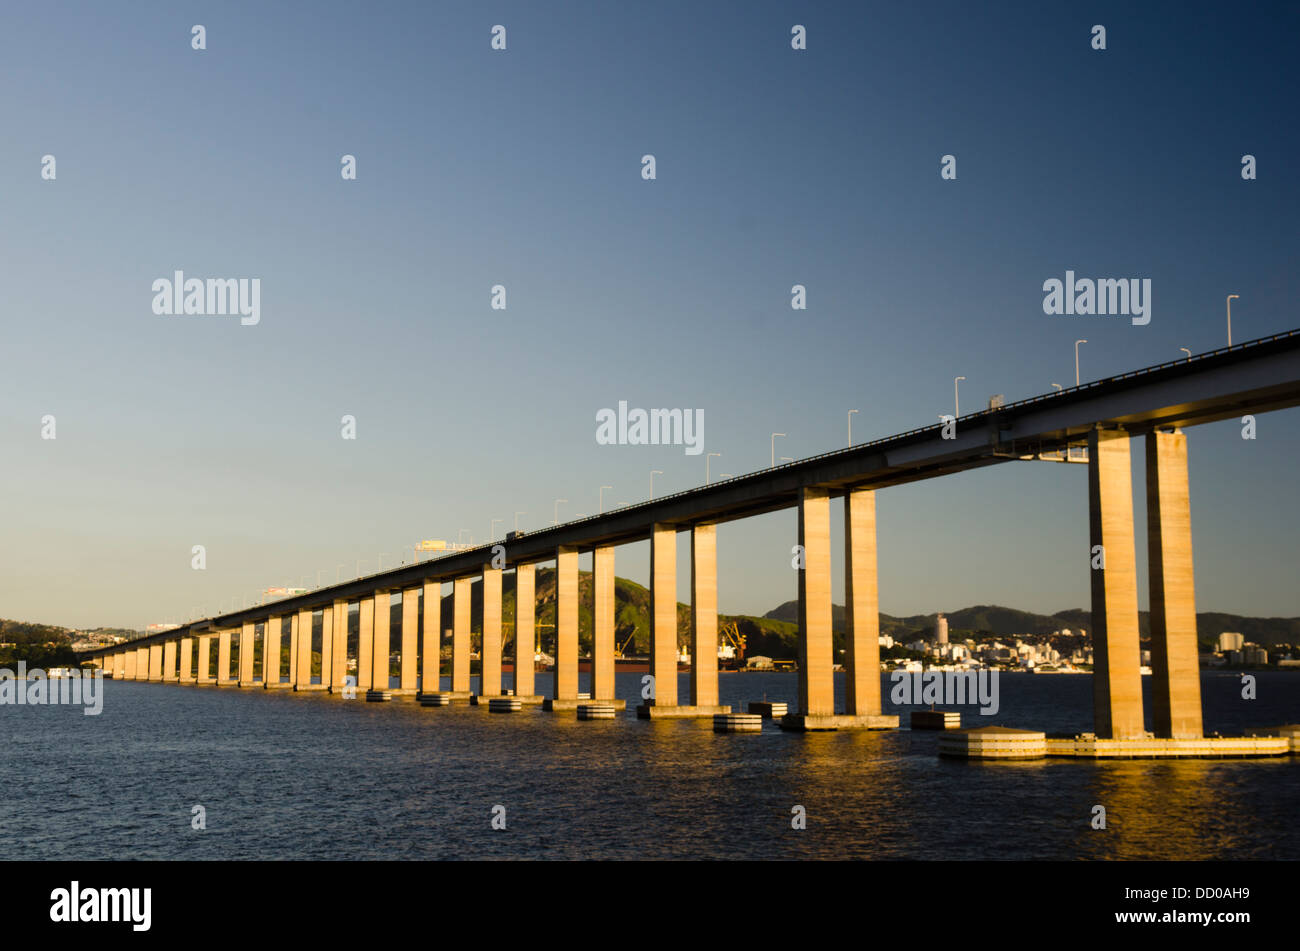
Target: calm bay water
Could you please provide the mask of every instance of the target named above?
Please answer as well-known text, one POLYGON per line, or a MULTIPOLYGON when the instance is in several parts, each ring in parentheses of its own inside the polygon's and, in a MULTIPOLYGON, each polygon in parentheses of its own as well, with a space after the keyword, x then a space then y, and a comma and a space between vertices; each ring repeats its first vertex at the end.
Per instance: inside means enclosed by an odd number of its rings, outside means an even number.
MULTIPOLYGON (((535 710, 503 716, 465 705, 427 710, 408 700, 376 705, 324 695, 108 682, 101 716, 83 716, 80 707, 0 706, 7 749, 0 766, 0 854, 9 859, 729 858, 1300 859, 1294 812, 1300 800, 1300 760, 976 763, 939 759, 935 733, 907 731, 788 735, 770 724, 758 735, 714 735, 709 721, 636 721, 641 675, 622 674, 617 692, 630 706, 625 720, 587 722, 535 710), (1107 807, 1109 829, 1095 832, 1088 825, 1094 803, 1107 807), (791 830, 791 808, 806 808, 807 829, 791 830), (493 806, 505 806, 507 830, 491 829, 493 806), (195 804, 206 809, 206 831, 190 828, 195 804)), ((964 708, 965 725, 999 724, 1052 731, 1091 730, 1091 676, 1003 675, 1000 710, 988 718, 964 708)), ((1300 720, 1300 675, 1257 673, 1259 700, 1244 701, 1236 675, 1202 674, 1206 729, 1235 735, 1300 720)), ((796 700, 795 673, 722 674, 721 700, 741 710, 750 699, 796 700)), ((550 690, 550 675, 539 677, 539 690, 550 690)))

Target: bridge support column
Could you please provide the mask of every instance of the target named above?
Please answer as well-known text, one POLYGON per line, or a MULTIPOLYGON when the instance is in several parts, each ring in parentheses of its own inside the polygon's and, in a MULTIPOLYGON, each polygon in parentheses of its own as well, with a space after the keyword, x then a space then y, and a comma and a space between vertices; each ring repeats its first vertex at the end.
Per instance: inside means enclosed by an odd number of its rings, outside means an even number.
POLYGON ((185 684, 194 683, 193 664, 194 637, 184 637, 179 640, 179 682, 185 684))
POLYGON ((254 686, 255 623, 250 621, 242 623, 239 637, 238 686, 247 688, 254 686))
POLYGON ((343 693, 347 687, 346 681, 347 673, 347 633, 349 618, 349 602, 345 600, 335 600, 330 610, 331 665, 328 683, 331 693, 343 693))
POLYGON ((845 710, 847 716, 880 718, 879 726, 897 726, 897 717, 882 718, 879 654, 879 615, 877 557, 876 507, 874 490, 851 490, 845 494, 845 589, 846 593, 845 710))
POLYGON ((453 583, 453 635, 452 652, 451 688, 452 694, 462 694, 468 697, 470 688, 470 642, 472 578, 456 578, 453 583))
POLYGON ((198 636, 197 641, 196 670, 196 683, 200 685, 207 685, 212 682, 211 671, 211 645, 213 638, 211 634, 203 634, 198 636))
POLYGON ((364 597, 359 600, 358 621, 359 619, 356 686, 359 691, 365 691, 373 688, 372 671, 374 658, 375 610, 375 597, 364 597))
POLYGON ((615 550, 613 546, 600 546, 595 548, 593 556, 593 590, 594 596, 593 639, 591 669, 591 695, 593 700, 606 701, 615 698, 615 550))
POLYGON ((321 621, 320 682, 319 689, 327 691, 331 688, 333 656, 332 605, 325 605, 321 610, 321 621))
POLYGON ((500 696, 502 692, 501 677, 501 660, 502 638, 501 620, 502 610, 502 569, 485 566, 482 575, 482 622, 480 697, 500 696))
POLYGON ((153 644, 148 647, 148 680, 152 682, 161 682, 163 674, 163 645, 159 644, 153 644))
POLYGON ((391 699, 390 685, 391 661, 391 594, 386 588, 375 593, 371 599, 373 619, 373 632, 371 676, 367 699, 374 701, 391 699))
POLYGON ((420 696, 441 692, 441 581, 426 580, 423 585, 422 604, 423 629, 421 659, 421 676, 419 688, 420 696))
POLYGON ((409 588, 402 591, 401 598, 401 618, 399 687, 393 692, 403 695, 412 695, 416 693, 418 681, 419 609, 420 588, 409 588))
POLYGON ((133 681, 139 679, 137 674, 138 666, 138 650, 132 649, 124 652, 123 675, 123 679, 133 681))
POLYGON ((312 674, 314 611, 310 609, 303 609, 298 612, 296 631, 296 671, 293 678, 293 684, 296 691, 305 691, 315 689, 323 689, 324 685, 323 667, 322 671, 322 685, 318 687, 311 682, 312 674))
POLYGON ((829 535, 829 496, 827 490, 817 487, 807 487, 800 490, 798 513, 798 543, 804 566, 798 571, 799 665, 799 712, 782 718, 781 728, 805 730, 840 728, 843 718, 835 717, 834 698, 831 594, 831 559, 829 535))
POLYGON ((237 676, 232 677, 231 663, 232 657, 232 639, 233 635, 231 629, 218 632, 217 686, 228 686, 237 684, 237 676))
POLYGON ((730 712, 730 706, 719 706, 718 663, 716 541, 716 524, 695 524, 691 531, 692 632, 690 689, 692 705, 699 711, 707 710, 709 714, 730 712))
POLYGON ((519 564, 515 570, 516 616, 514 655, 514 688, 516 697, 536 699, 534 658, 535 650, 535 564, 519 564))
POLYGON ((1186 435, 1180 431, 1149 433, 1146 438, 1146 475, 1150 601, 1153 725, 1155 736, 1163 738, 1199 738, 1203 736, 1188 479, 1186 435))
POLYGON ((665 523, 653 523, 650 535, 650 671, 653 687, 653 698, 637 706, 637 718, 650 719, 679 715, 677 683, 678 650, 677 637, 676 563, 677 526, 665 523))
POLYGON ((282 687, 282 661, 281 657, 282 617, 276 616, 267 619, 264 625, 262 665, 262 684, 265 689, 276 689, 282 687))
POLYGON ((165 642, 163 646, 163 657, 162 682, 175 683, 178 679, 177 667, 178 653, 178 642, 173 639, 165 642))
POLYGON ((289 656, 287 672, 287 686, 290 690, 296 687, 297 677, 297 665, 299 634, 299 612, 289 615, 289 656))
POLYGON ((575 710, 578 698, 578 620, 579 615, 578 568, 579 552, 577 548, 559 547, 556 556, 556 631, 555 662, 553 670, 553 696, 542 705, 545 710, 575 710))
POLYGON ((1091 568, 1091 607, 1094 659, 1094 731, 1099 738, 1123 739, 1140 738, 1144 732, 1141 684, 1129 434, 1121 430, 1093 430, 1089 435, 1089 477, 1091 568))

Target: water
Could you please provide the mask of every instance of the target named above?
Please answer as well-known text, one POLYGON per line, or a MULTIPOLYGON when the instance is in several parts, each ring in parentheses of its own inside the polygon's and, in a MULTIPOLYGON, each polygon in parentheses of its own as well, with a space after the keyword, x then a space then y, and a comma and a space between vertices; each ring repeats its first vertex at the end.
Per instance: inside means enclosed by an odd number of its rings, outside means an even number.
MULTIPOLYGON (((0 771, 0 854, 11 859, 725 858, 1292 859, 1300 856, 1293 809, 1300 800, 1300 761, 976 762, 940 760, 935 733, 910 731, 786 734, 770 724, 758 735, 714 735, 709 721, 636 721, 641 674, 618 676, 618 695, 630 704, 625 720, 586 722, 537 710, 503 716, 465 705, 427 710, 407 700, 375 705, 326 695, 108 682, 101 716, 84 716, 79 707, 0 707, 8 743, 0 771), (1094 803, 1107 807, 1108 830, 1094 832, 1089 824, 1094 803), (495 805, 505 806, 506 831, 490 827, 495 805), (791 829, 793 806, 805 807, 807 828, 791 829), (195 805, 205 809, 207 830, 190 828, 195 805)), ((1001 711, 986 719, 965 708, 966 725, 1002 724, 1052 731, 1091 729, 1091 677, 1006 675, 1001 678, 1001 711)), ((1259 700, 1242 701, 1237 676, 1207 673, 1201 677, 1207 730, 1239 733, 1300 720, 1300 679, 1290 673, 1258 673, 1259 700)), ((721 701, 741 709, 749 699, 796 700, 795 673, 722 674, 721 701)), ((550 689, 550 675, 538 677, 538 691, 550 689)))

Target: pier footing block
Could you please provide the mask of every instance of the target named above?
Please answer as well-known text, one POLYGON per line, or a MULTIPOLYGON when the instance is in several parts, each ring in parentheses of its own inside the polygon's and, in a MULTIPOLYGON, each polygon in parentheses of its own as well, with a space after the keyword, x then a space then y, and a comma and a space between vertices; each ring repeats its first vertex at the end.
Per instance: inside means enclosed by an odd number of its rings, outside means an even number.
POLYGON ((718 733, 758 733, 762 732, 764 716, 757 713, 726 713, 713 716, 713 732, 718 733))
POLYGON ((673 705, 668 706, 642 703, 636 707, 636 715, 638 719, 657 719, 710 718, 722 714, 730 714, 732 710, 730 705, 706 706, 673 705))
POLYGON ((780 729, 796 732, 829 731, 857 729, 876 730, 896 729, 899 725, 899 717, 895 715, 869 715, 865 716, 834 714, 787 714, 779 720, 780 729))
POLYGON ((595 703, 596 704, 612 705, 616 710, 626 710, 626 701, 619 699, 609 699, 593 700, 588 697, 580 695, 578 699, 558 699, 544 698, 542 704, 543 711, 552 712, 565 712, 576 711, 580 705, 595 703))
POLYGON ((431 707, 448 706, 454 703, 468 703, 471 699, 470 691, 441 691, 439 692, 417 694, 416 698, 421 706, 431 707))

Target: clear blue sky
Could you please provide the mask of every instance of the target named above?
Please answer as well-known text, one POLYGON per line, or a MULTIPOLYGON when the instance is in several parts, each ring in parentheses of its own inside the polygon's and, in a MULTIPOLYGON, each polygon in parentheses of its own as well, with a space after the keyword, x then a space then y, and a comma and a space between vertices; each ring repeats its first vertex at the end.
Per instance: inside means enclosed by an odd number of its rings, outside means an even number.
MULTIPOLYGON (((595 413, 614 406, 702 408, 713 473, 764 468, 774 430, 778 455, 801 457, 844 445, 850 408, 857 442, 931 423, 951 408, 954 375, 969 409, 997 393, 1016 400, 1073 381, 1073 340, 1083 336, 1082 375, 1091 379, 1225 344, 1224 296, 1232 292, 1238 341, 1300 326, 1296 6, 1193 4, 526 3, 8 5, 0 15, 0 257, 4 305, 0 320, 0 616, 78 626, 175 622, 266 588, 394 565, 420 539, 473 534, 549 525, 557 497, 562 518, 623 502, 672 491, 703 483, 706 459, 669 446, 598 446, 595 413), (1143 328, 1123 318, 1044 316, 1042 283, 1070 268, 1081 276, 1151 278, 1153 319, 1143 328), (153 315, 151 283, 178 268, 192 277, 260 277, 262 322, 153 315), (792 284, 807 285, 808 310, 790 310, 792 284), (941 155, 957 156, 957 181, 940 180, 941 155), (789 48, 793 23, 807 26, 808 50, 789 48), (489 289, 506 285, 508 310, 489 309, 489 289), (357 156, 358 180, 341 180, 341 155, 357 156), (1258 158, 1258 181, 1240 179, 1244 153, 1258 158), (507 26, 508 50, 488 48, 496 23, 507 26), (1107 50, 1090 49, 1092 24, 1107 27, 1107 50), (191 50, 191 25, 207 27, 207 50, 191 50), (193 544, 207 546, 207 570, 190 569, 193 544), (658 180, 641 180, 644 153, 656 155, 658 180), (340 439, 342 415, 356 416, 358 439, 340 439), (40 179, 44 154, 56 156, 57 180, 40 179), (44 415, 56 416, 57 439, 40 438, 44 415)), ((904 615, 992 602, 1045 612, 1088 605, 1086 469, 1045 464, 1013 464, 879 493, 881 610, 904 615)), ((1232 421, 1190 431, 1197 608, 1264 615, 1299 615, 1296 478, 1300 457, 1300 412, 1261 416, 1257 441, 1243 441, 1232 421)), ((760 613, 795 595, 793 510, 719 529, 721 610, 760 613)), ((647 544, 619 549, 618 573, 645 582, 647 544)), ((689 559, 682 543, 679 595, 689 598, 689 559)))

